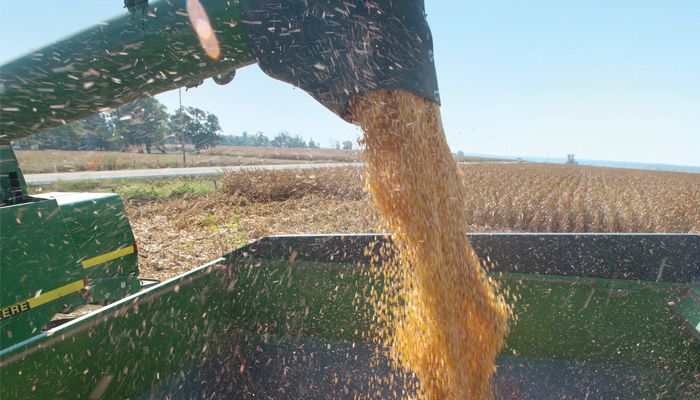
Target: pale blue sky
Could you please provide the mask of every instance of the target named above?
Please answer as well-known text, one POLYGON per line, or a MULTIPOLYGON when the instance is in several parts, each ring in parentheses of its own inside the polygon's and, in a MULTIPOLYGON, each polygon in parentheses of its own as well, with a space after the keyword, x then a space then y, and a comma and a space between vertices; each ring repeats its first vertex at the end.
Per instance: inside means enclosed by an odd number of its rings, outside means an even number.
MULTIPOLYGON (((573 151, 578 158, 693 165, 700 166, 700 0, 671 1, 629 0, 560 1, 466 1, 426 0, 426 6, 435 41, 435 53, 443 107, 442 112, 448 140, 454 151, 507 155, 562 157, 573 151)), ((217 113, 227 134, 262 131, 271 136, 282 130, 314 139, 326 147, 334 140, 357 139, 360 131, 339 119, 300 90, 269 78, 253 66, 240 70, 232 84, 223 87, 210 83, 183 93, 184 105, 199 107, 217 113)), ((121 0, 46 0, 16 1, 0 0, 0 59, 2 63, 124 11, 121 0)), ((171 110, 177 107, 177 91, 158 96, 171 110)))

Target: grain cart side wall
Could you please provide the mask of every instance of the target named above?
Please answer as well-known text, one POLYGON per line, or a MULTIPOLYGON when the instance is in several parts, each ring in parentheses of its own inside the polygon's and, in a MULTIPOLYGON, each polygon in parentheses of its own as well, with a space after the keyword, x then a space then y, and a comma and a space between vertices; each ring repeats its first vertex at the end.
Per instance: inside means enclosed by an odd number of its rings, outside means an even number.
MULTIPOLYGON (((365 334, 373 320, 372 309, 363 295, 371 286, 381 291, 381 282, 368 276, 365 251, 369 243, 381 243, 385 238, 368 235, 264 238, 212 263, 182 275, 0 353, 0 380, 16 383, 0 387, 2 399, 37 397, 68 398, 82 397, 105 398, 222 398, 249 395, 274 398, 284 392, 288 398, 326 397, 333 392, 342 398, 346 390, 360 390, 374 372, 390 378, 393 371, 370 363, 377 347, 365 334)), ((695 286, 687 277, 700 272, 699 265, 679 263, 700 243, 699 235, 619 235, 502 235, 472 234, 477 253, 501 265, 494 274, 514 296, 518 320, 513 324, 506 349, 499 358, 496 387, 513 389, 523 398, 540 399, 542 389, 583 399, 590 388, 589 398, 689 398, 697 387, 696 377, 700 370, 700 343, 691 336, 682 318, 669 306, 695 286), (642 259, 654 264, 663 260, 664 253, 678 253, 667 261, 683 273, 649 281, 639 280, 649 272, 643 264, 635 272, 634 264, 642 259), (562 269, 553 268, 558 242, 579 238, 578 253, 565 258, 562 269), (615 265, 630 274, 629 280, 600 277, 606 267, 613 274, 615 265), (515 249, 506 260, 499 257, 499 243, 507 243, 515 249), (604 255, 597 248, 618 248, 618 253, 604 255), (635 255, 641 243, 649 252, 635 255)))
POLYGON ((674 304, 674 308, 679 315, 688 323, 691 330, 696 339, 700 342, 700 278, 694 288, 674 304))
POLYGON ((116 399, 135 398, 183 371, 193 370, 207 348, 215 348, 218 340, 216 332, 224 332, 234 320, 231 310, 237 299, 231 294, 229 273, 220 258, 211 263, 116 302, 52 330, 34 337, 16 346, 0 351, 0 382, 14 383, 0 385, 0 398, 7 399, 46 398, 63 399, 85 398, 116 399))

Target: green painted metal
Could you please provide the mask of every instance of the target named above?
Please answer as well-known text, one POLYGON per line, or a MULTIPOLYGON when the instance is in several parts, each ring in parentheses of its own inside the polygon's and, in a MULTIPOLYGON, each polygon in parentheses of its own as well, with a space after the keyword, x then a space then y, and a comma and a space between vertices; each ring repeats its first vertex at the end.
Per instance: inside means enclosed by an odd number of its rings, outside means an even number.
POLYGON ((691 291, 681 298, 678 302, 674 303, 674 308, 679 315, 686 321, 689 330, 700 340, 700 288, 696 287, 691 290, 691 291))
MULTIPOLYGON (((278 261, 250 258, 244 248, 225 259, 221 259, 104 308, 92 314, 0 352, 0 380, 15 383, 0 387, 2 399, 35 397, 78 398, 99 394, 104 398, 159 398, 178 391, 194 379, 200 390, 236 374, 246 366, 236 359, 234 347, 252 352, 281 338, 301 343, 316 340, 339 348, 361 346, 369 341, 366 335, 373 313, 362 294, 374 284, 381 290, 381 283, 369 281, 364 264, 342 262, 278 261), (219 356, 226 360, 226 368, 208 371, 209 364, 219 356)), ((686 398, 697 387, 695 378, 700 371, 700 342, 692 337, 684 320, 669 304, 688 293, 691 287, 685 284, 505 273, 497 276, 514 298, 516 319, 501 360, 504 365, 553 365, 590 371, 592 381, 603 367, 623 375, 635 385, 634 392, 643 398, 686 398)))
POLYGON ((503 274, 503 288, 509 292, 517 295, 514 313, 520 317, 513 325, 506 352, 521 356, 553 360, 558 359, 630 365, 641 365, 680 372, 697 369, 700 353, 700 343, 690 346, 693 341, 681 318, 670 308, 669 303, 688 292, 688 285, 586 278, 565 278, 554 276, 540 276, 503 274))
POLYGON ((56 314, 90 302, 105 302, 117 300, 140 290, 135 242, 121 199, 115 194, 56 193, 34 196, 27 195, 24 180, 11 146, 0 146, 0 178, 1 184, 0 201, 0 350, 38 334, 56 314), (97 259, 120 249, 130 249, 130 253, 96 262, 87 269, 83 264, 87 261, 97 259))
POLYGON ((133 18, 126 13, 122 16, 99 24, 83 32, 44 48, 4 65, 0 69, 0 84, 2 88, 2 108, 0 112, 0 145, 58 125, 128 103, 139 98, 196 83, 208 78, 255 62, 241 20, 238 1, 200 0, 219 39, 221 54, 217 60, 210 59, 202 49, 198 38, 190 24, 184 1, 163 0, 152 3, 147 15, 133 18))
POLYGON ((13 150, 9 145, 0 145, 0 206, 5 205, 21 203, 27 197, 26 183, 24 177, 13 150))
MULTIPOLYGON (((68 228, 76 246, 78 258, 81 262, 124 248, 133 248, 135 241, 128 218, 119 195, 111 193, 47 193, 35 196, 36 198, 55 199, 60 207, 65 223, 68 228)), ((134 252, 84 269, 84 274, 89 280, 91 302, 115 301, 140 290, 139 273, 137 261, 137 253, 134 252)))
MULTIPOLYGON (((0 306, 3 310, 17 303, 21 303, 57 288, 76 282, 82 282, 83 272, 78 259, 74 242, 64 221, 59 206, 55 200, 44 200, 10 206, 0 207, 0 306)), ((0 350, 39 333, 41 328, 58 312, 64 310, 66 305, 75 305, 85 302, 79 291, 31 309, 25 309, 10 315, 4 314, 0 324, 0 350)))
POLYGON ((215 346, 214 338, 232 323, 231 308, 236 300, 227 289, 230 282, 221 276, 226 274, 217 261, 133 296, 121 300, 92 314, 71 322, 19 345, 0 352, 0 381, 16 383, 12 385, 0 385, 0 396, 4 399, 43 398, 87 398, 103 380, 110 384, 101 398, 108 399, 134 398, 198 359, 208 345, 215 346))

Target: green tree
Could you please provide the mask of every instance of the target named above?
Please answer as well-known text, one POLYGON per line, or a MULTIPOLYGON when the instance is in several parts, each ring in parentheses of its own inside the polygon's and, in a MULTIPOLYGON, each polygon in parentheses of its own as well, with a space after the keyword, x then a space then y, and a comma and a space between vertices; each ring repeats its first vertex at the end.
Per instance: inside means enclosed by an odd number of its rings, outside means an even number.
POLYGON ((255 133, 257 134, 251 136, 250 143, 249 145, 252 146, 261 147, 265 147, 270 146, 270 140, 263 132, 259 131, 255 133))
POLYGON ((26 143, 21 143, 21 145, 36 146, 42 149, 80 150, 83 146, 83 139, 85 132, 83 125, 81 121, 76 121, 41 132, 26 139, 26 143))
POLYGON ((307 145, 303 138, 298 135, 292 136, 287 132, 279 132, 275 137, 270 143, 274 147, 302 148, 307 147, 307 145))
POLYGON ((348 150, 348 151, 353 149, 353 143, 350 141, 343 141, 342 144, 342 149, 344 150, 348 150))
MULTIPOLYGON (((216 146, 220 142, 220 138, 219 134, 222 130, 217 116, 216 115, 194 107, 187 107, 182 110, 182 121, 186 142, 194 145, 197 150, 203 149, 216 146)), ((180 109, 170 117, 171 125, 179 134, 180 118, 180 109)), ((235 138, 230 140, 235 143, 235 138)))
POLYGON ((85 135, 83 139, 83 144, 85 148, 93 150, 118 150, 122 147, 121 138, 115 135, 114 129, 110 124, 107 118, 107 114, 102 113, 100 114, 96 114, 86 118, 82 121, 85 132, 85 135))
POLYGON ((193 137, 193 141, 197 149, 215 147, 219 141, 219 134, 222 130, 218 117, 215 114, 207 112, 204 125, 204 130, 199 132, 199 136, 193 137))
POLYGON ((312 139, 310 139, 308 143, 308 147, 311 148, 319 148, 320 146, 312 139))
POLYGON ((238 146, 249 146, 251 141, 251 139, 248 134, 247 131, 243 131, 240 137, 236 138, 239 139, 236 141, 238 146))
POLYGON ((270 140, 264 133, 259 131, 255 134, 251 135, 244 131, 241 136, 229 135, 220 136, 220 142, 225 145, 236 146, 244 146, 261 147, 265 147, 270 146, 270 140))
POLYGON ((113 111, 112 115, 117 133, 127 145, 144 145, 147 153, 151 153, 151 148, 156 144, 161 143, 170 126, 166 107, 153 97, 136 100, 113 111))

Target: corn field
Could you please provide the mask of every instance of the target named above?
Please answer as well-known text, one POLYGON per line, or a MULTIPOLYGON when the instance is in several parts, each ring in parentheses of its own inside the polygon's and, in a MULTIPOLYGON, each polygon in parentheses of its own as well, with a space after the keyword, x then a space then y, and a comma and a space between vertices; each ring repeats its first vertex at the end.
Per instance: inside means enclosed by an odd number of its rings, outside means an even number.
POLYGON ((512 164, 506 165, 481 164, 462 167, 464 179, 468 188, 465 204, 471 223, 497 230, 544 232, 700 232, 700 175, 696 174, 572 166, 532 164, 512 164))
MULTIPOLYGON (((140 248, 140 263, 143 275, 163 279, 191 269, 250 240, 271 234, 364 233, 386 231, 364 188, 364 180, 361 168, 337 169, 230 172, 225 178, 222 190, 216 193, 183 195, 155 201, 128 201, 127 208, 140 248)), ((700 233, 700 174, 694 174, 539 164, 494 164, 463 164, 461 168, 467 187, 464 203, 470 223, 463 230, 474 232, 521 231, 526 232, 653 232, 700 233)))
MULTIPOLYGON (((544 232, 700 232, 700 174, 665 172, 543 164, 511 164, 483 163, 462 165, 461 169, 467 189, 464 201, 470 225, 478 227, 482 230, 544 232)), ((363 177, 358 169, 326 169, 313 171, 246 171, 233 173, 228 176, 225 191, 233 196, 241 196, 247 203, 281 201, 293 198, 313 197, 340 200, 369 199, 363 191, 363 177)))

